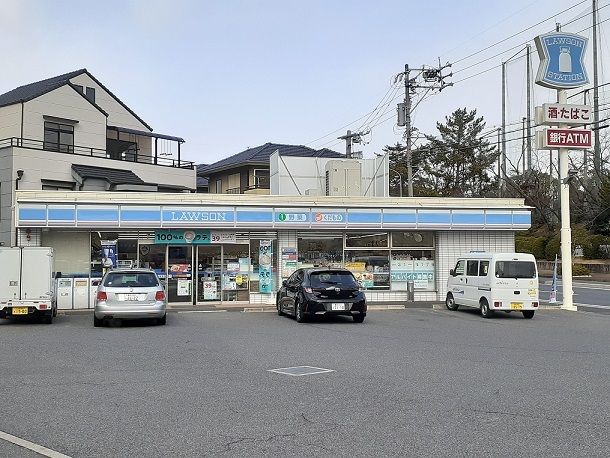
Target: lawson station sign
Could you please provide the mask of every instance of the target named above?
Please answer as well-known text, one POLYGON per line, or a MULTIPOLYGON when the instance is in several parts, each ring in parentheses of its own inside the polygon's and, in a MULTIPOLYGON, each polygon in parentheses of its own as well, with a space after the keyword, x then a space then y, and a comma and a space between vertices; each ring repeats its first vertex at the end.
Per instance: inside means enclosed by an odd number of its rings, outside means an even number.
POLYGON ((536 80, 537 84, 554 89, 567 89, 579 87, 588 83, 589 81, 584 62, 584 56, 588 40, 586 37, 568 33, 555 32, 537 36, 535 40, 540 62, 536 80))

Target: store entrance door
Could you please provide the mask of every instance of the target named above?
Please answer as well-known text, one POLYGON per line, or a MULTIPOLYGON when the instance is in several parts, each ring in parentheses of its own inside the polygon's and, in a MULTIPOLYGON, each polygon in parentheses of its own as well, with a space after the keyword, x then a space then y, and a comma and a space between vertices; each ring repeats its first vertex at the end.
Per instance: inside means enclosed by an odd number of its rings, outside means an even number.
POLYGON ((221 277, 221 245, 199 245, 197 248, 197 290, 196 292, 197 302, 207 302, 220 301, 221 277))
POLYGON ((249 244, 223 244, 222 249, 222 302, 249 302, 249 285, 250 261, 249 244))
POLYGON ((185 245, 175 246, 169 245, 167 258, 168 262, 167 271, 167 294, 169 303, 178 304, 193 304, 193 247, 190 245, 185 245))

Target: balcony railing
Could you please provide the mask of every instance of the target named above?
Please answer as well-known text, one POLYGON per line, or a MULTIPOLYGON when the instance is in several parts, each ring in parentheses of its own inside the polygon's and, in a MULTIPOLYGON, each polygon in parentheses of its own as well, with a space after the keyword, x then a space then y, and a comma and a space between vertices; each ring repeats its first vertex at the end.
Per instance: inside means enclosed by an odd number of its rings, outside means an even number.
POLYGON ((270 187, 270 177, 266 175, 260 175, 254 177, 254 183, 248 186, 245 190, 246 191, 257 189, 269 189, 270 187))
POLYGON ((115 156, 103 149, 65 144, 51 143, 38 140, 14 137, 0 139, 0 148, 13 147, 18 147, 36 150, 42 150, 60 153, 102 158, 106 159, 140 163, 152 165, 189 169, 193 169, 195 164, 191 161, 187 161, 161 157, 156 158, 152 156, 140 154, 136 151, 128 151, 120 155, 120 157, 115 156))

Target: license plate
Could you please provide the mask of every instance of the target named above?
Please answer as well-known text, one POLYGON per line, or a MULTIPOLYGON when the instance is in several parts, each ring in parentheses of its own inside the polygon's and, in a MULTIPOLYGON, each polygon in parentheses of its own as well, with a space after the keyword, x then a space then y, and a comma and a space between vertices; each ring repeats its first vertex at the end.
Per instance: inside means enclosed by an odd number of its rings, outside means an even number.
POLYGON ((331 305, 331 309, 334 311, 344 311, 345 309, 345 304, 343 303, 332 303, 331 305))
POLYGON ((511 302, 511 309, 515 310, 519 310, 523 308, 523 303, 519 302, 511 302))
POLYGON ((141 301, 145 300, 146 295, 138 294, 121 294, 123 295, 118 295, 118 299, 121 301, 141 301))
POLYGON ((28 313, 28 307, 13 307, 12 310, 12 315, 27 315, 28 313))

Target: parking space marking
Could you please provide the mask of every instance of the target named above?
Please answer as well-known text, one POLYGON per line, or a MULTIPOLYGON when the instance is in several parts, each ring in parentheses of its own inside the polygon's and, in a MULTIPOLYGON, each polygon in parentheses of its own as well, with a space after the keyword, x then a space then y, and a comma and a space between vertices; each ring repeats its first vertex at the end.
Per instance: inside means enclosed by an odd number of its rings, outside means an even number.
POLYGON ((70 458, 69 456, 34 443, 2 431, 0 431, 0 438, 6 441, 35 452, 41 455, 51 458, 70 458))
POLYGON ((295 376, 302 376, 320 374, 326 373, 335 372, 334 370, 321 368, 317 367, 307 366, 293 366, 295 367, 290 367, 275 369, 271 369, 267 372, 272 372, 284 375, 295 376))
POLYGON ((176 312, 179 314, 183 314, 202 313, 214 313, 227 312, 227 310, 195 310, 193 311, 180 311, 176 312))
POLYGON ((586 307, 595 308, 606 309, 610 309, 610 305, 605 305, 587 304, 575 303, 574 305, 578 306, 579 307, 586 307))

